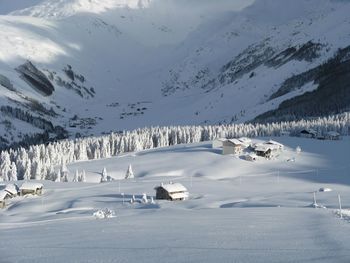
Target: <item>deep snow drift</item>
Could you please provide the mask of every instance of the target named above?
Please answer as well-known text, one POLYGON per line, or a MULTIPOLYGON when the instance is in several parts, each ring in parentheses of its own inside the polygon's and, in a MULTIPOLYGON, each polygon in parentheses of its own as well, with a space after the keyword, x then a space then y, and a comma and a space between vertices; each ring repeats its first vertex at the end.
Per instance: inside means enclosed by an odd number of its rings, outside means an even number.
POLYGON ((286 137, 272 138, 282 143, 288 148, 274 160, 260 159, 254 163, 232 156, 222 156, 219 149, 212 149, 210 142, 191 145, 182 145, 128 154, 107 159, 72 164, 68 166, 72 180, 76 169, 86 171, 88 183, 56 183, 44 181, 44 196, 11 199, 7 208, 0 211, 0 223, 1 235, 0 244, 1 262, 190 262, 282 262, 346 262, 350 256, 348 232, 350 225, 347 219, 348 210, 344 211, 344 220, 336 214, 338 207, 338 192, 341 196, 344 210, 349 208, 350 196, 350 183, 348 157, 347 153, 350 146, 350 139, 346 137, 340 141, 324 141, 286 137), (146 204, 141 202, 142 195, 147 194, 148 198, 155 195, 153 188, 161 183, 170 181, 183 183, 190 192, 190 200, 180 202, 158 201, 146 204), (109 175, 117 181, 102 183, 92 183, 99 181, 104 167, 109 175), (92 214, 99 212, 115 212, 115 217, 98 219, 92 214), (136 179, 123 180, 130 163, 136 179), (313 194, 316 190, 317 205, 327 208, 313 209, 313 194), (321 187, 333 189, 331 192, 318 192, 321 187), (133 205, 128 202, 134 194, 136 201, 133 205), (299 155, 294 151, 298 145, 302 150, 299 155))

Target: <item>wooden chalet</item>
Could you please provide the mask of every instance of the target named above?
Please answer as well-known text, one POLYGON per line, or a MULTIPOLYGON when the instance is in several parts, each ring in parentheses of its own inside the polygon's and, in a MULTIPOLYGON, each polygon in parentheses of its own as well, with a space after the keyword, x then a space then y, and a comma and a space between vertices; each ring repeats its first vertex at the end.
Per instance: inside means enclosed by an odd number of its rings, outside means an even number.
POLYGON ((316 138, 317 136, 317 131, 316 131, 312 129, 303 129, 305 130, 301 130, 299 134, 301 136, 299 137, 310 138, 316 138))
POLYGON ((272 157, 273 150, 270 146, 262 144, 261 145, 257 145, 255 149, 255 154, 258 156, 263 157, 269 159, 272 157))
POLYGON ((240 154, 243 150, 245 148, 243 143, 237 139, 229 139, 223 142, 223 152, 222 150, 223 155, 236 154, 240 154))
POLYGON ((162 184, 159 186, 155 188, 156 192, 156 199, 165 200, 175 201, 180 200, 185 200, 187 199, 189 195, 188 191, 182 184, 178 183, 168 183, 166 184, 162 184))

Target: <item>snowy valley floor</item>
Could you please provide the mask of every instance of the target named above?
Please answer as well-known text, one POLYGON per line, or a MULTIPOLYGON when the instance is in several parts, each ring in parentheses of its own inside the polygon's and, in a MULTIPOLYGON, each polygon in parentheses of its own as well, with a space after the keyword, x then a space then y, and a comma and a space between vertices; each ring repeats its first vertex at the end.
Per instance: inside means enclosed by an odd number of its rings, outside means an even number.
POLYGON ((350 262, 350 228, 349 211, 345 210, 343 220, 336 213, 338 206, 338 193, 341 197, 344 209, 350 208, 350 137, 339 141, 324 141, 287 137, 274 138, 289 148, 275 160, 250 162, 231 156, 221 156, 219 150, 211 148, 210 142, 157 149, 100 160, 72 164, 68 166, 72 176, 75 170, 85 169, 89 183, 64 183, 44 182, 44 194, 40 197, 18 197, 10 201, 8 207, 0 211, 0 262, 167 262, 350 262), (182 202, 158 201, 154 204, 128 203, 132 195, 141 198, 142 194, 155 195, 154 187, 168 181, 179 182, 185 185, 190 193, 190 199, 182 202), (109 175, 117 179, 122 179, 129 164, 133 164, 136 180, 120 180, 99 184, 100 173, 105 166, 109 175), (96 219, 92 214, 103 207, 115 210, 116 218, 96 219), (322 187, 332 188, 332 192, 316 192, 317 203, 327 208, 312 208, 313 192, 322 187), (297 155, 294 150, 299 144, 303 150, 297 155), (295 158, 295 162, 287 161, 295 158))

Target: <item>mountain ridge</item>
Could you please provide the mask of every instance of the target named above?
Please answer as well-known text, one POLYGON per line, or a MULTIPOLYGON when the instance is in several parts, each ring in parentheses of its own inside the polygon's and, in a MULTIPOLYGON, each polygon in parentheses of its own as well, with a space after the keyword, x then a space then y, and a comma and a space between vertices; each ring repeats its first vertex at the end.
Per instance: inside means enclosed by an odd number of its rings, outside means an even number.
MULTIPOLYGON (((299 0, 298 5, 285 1, 258 0, 254 2, 233 4, 220 0, 215 11, 208 11, 213 5, 211 1, 181 3, 169 0, 165 2, 149 1, 108 1, 97 8, 93 8, 99 1, 78 0, 73 2, 60 1, 50 7, 57 16, 50 15, 46 8, 50 1, 32 1, 39 5, 0 16, 0 29, 5 33, 0 36, 2 50, 0 54, 0 104, 11 108, 15 111, 32 109, 27 105, 35 105, 31 113, 34 118, 42 118, 51 123, 53 127, 61 127, 57 133, 43 129, 39 133, 50 133, 44 137, 54 138, 95 135, 107 132, 153 125, 211 124, 252 121, 266 112, 277 110, 283 102, 319 89, 319 83, 312 78, 293 89, 282 89, 285 82, 293 78, 302 82, 303 73, 319 67, 336 56, 339 49, 343 49, 350 45, 350 36, 342 33, 349 29, 350 21, 347 15, 350 6, 348 2, 326 0, 318 1, 299 0), (53 87, 51 94, 42 94, 33 86, 32 75, 19 72, 23 65, 30 65, 37 70, 34 79, 53 87), (184 7, 197 6, 192 13, 184 7), (280 14, 275 17, 271 15, 278 10, 280 14), (89 12, 83 11, 90 7, 89 12), (180 13, 183 19, 178 19, 180 13)), ((22 119, 15 119, 7 114, 0 117, 0 136, 10 143, 22 140, 24 135, 38 135, 37 127, 31 131, 21 129, 27 126, 22 119)), ((336 112, 346 111, 350 102, 344 97, 345 107, 336 112)), ((341 77, 348 74, 348 69, 344 66, 341 77)), ((318 112, 323 116, 334 112, 318 112)), ((328 84, 327 88, 332 92, 333 86, 328 84)))

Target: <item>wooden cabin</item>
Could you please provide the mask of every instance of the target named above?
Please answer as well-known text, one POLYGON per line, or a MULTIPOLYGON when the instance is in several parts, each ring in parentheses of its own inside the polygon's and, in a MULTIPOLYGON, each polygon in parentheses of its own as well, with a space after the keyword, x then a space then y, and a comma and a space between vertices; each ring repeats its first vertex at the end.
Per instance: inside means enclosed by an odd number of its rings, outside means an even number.
POLYGON ((176 201, 181 200, 185 200, 187 199, 189 195, 188 191, 182 184, 178 183, 168 183, 166 184, 162 184, 159 186, 155 188, 156 192, 156 199, 165 200, 176 201))
POLYGON ((257 145, 255 149, 255 152, 257 156, 263 157, 268 159, 272 158, 272 155, 273 149, 271 149, 271 147, 267 145, 257 145))
POLYGON ((1 209, 5 208, 6 204, 6 200, 10 198, 9 194, 7 194, 9 193, 3 190, 1 190, 0 193, 0 209, 1 209))
POLYGON ((300 137, 309 138, 316 138, 317 136, 317 132, 315 130, 311 129, 305 129, 301 131, 300 130, 300 134, 299 132, 300 137))
POLYGON ((242 142, 237 139, 230 139, 223 142, 223 155, 236 154, 240 154, 243 150, 245 148, 242 142))
POLYGON ((41 195, 42 193, 43 188, 43 184, 40 183, 26 182, 25 183, 24 182, 20 188, 20 193, 22 196, 30 194, 35 195, 41 195))

